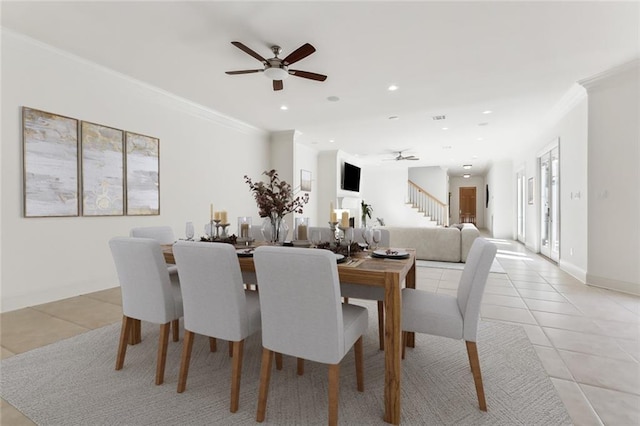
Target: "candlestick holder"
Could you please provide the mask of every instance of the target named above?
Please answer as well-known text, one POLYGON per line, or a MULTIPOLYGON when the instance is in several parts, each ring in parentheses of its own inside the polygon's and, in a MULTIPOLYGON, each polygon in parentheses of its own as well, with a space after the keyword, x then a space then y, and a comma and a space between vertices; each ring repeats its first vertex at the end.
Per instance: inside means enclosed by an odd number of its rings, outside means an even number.
POLYGON ((221 224, 223 223, 219 224, 216 224, 217 238, 223 240, 227 238, 228 236, 227 228, 231 225, 227 223, 221 224))
POLYGON ((351 261, 350 251, 351 253, 351 246, 354 240, 354 231, 352 227, 350 226, 344 227, 340 226, 339 229, 342 230, 344 240, 347 246, 347 259, 351 261))
POLYGON ((219 238, 219 226, 220 220, 218 219, 215 219, 211 220, 211 240, 213 241, 219 238), (215 233, 214 231, 215 228, 215 233))
POLYGON ((334 237, 334 242, 338 247, 340 244, 340 229, 337 227, 339 222, 335 221, 336 222, 328 222, 331 230, 334 237))

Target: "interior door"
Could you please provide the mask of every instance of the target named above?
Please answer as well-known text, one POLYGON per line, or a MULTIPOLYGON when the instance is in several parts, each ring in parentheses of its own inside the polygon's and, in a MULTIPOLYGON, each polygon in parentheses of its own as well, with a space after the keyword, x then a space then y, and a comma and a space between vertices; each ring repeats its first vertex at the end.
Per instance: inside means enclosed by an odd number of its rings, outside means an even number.
POLYGON ((460 213, 460 223, 472 223, 476 226, 476 187, 459 187, 460 213))

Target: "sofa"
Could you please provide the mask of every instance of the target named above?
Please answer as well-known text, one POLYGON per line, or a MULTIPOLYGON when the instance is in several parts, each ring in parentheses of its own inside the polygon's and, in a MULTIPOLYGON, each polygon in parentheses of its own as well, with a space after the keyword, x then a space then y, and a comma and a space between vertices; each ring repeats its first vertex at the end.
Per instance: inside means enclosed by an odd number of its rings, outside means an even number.
POLYGON ((478 229, 471 223, 459 224, 448 227, 384 227, 390 232, 390 246, 398 248, 412 248, 416 249, 416 258, 422 260, 426 260, 452 262, 466 262, 467 256, 474 240, 480 236, 478 229))

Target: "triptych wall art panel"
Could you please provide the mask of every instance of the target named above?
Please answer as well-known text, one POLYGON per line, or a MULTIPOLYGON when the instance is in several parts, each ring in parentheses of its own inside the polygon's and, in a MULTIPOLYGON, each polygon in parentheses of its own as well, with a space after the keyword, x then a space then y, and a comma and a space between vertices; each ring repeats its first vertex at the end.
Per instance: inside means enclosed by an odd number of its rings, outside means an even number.
POLYGON ((23 107, 24 189, 24 217, 87 216, 158 215, 160 210, 159 197, 159 139, 89 122, 74 119, 30 108, 23 107))

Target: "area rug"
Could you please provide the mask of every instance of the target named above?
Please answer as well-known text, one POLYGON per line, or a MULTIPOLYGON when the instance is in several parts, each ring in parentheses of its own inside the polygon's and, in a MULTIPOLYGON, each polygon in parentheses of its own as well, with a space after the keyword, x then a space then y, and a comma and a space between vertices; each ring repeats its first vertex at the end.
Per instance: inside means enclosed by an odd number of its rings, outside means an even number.
MULTIPOLYGON (((164 384, 156 387, 154 380, 158 327, 143 322, 143 342, 129 347, 123 370, 114 371, 116 349, 120 325, 114 324, 44 347, 3 360, 1 364, 1 393, 3 398, 38 425, 255 425, 261 349, 259 333, 246 340, 239 410, 233 414, 229 412, 230 366, 226 343, 219 341, 218 352, 210 353, 207 338, 196 336, 186 391, 181 394, 176 393, 177 380, 182 342, 170 343, 164 384)), ((571 423, 568 414, 521 327, 489 322, 481 322, 478 345, 488 407, 488 413, 478 410, 475 390, 463 341, 416 335, 416 349, 408 349, 402 365, 402 424, 413 425, 433 424, 458 425, 562 425, 571 423)), ((321 425, 327 422, 327 366, 306 362, 304 376, 296 376, 295 360, 286 356, 283 371, 273 371, 265 423, 276 425, 321 425)), ((371 324, 365 338, 365 393, 357 392, 352 351, 342 362, 340 372, 339 421, 345 425, 382 425, 383 405, 384 354, 378 350, 375 304, 368 304, 371 324)))
MULTIPOLYGON (((437 268, 442 269, 463 270, 466 263, 456 262, 446 262, 423 260, 416 260, 416 265, 420 267, 437 268)), ((490 272, 493 273, 506 274, 506 272, 496 259, 494 260, 491 267, 490 272)))

